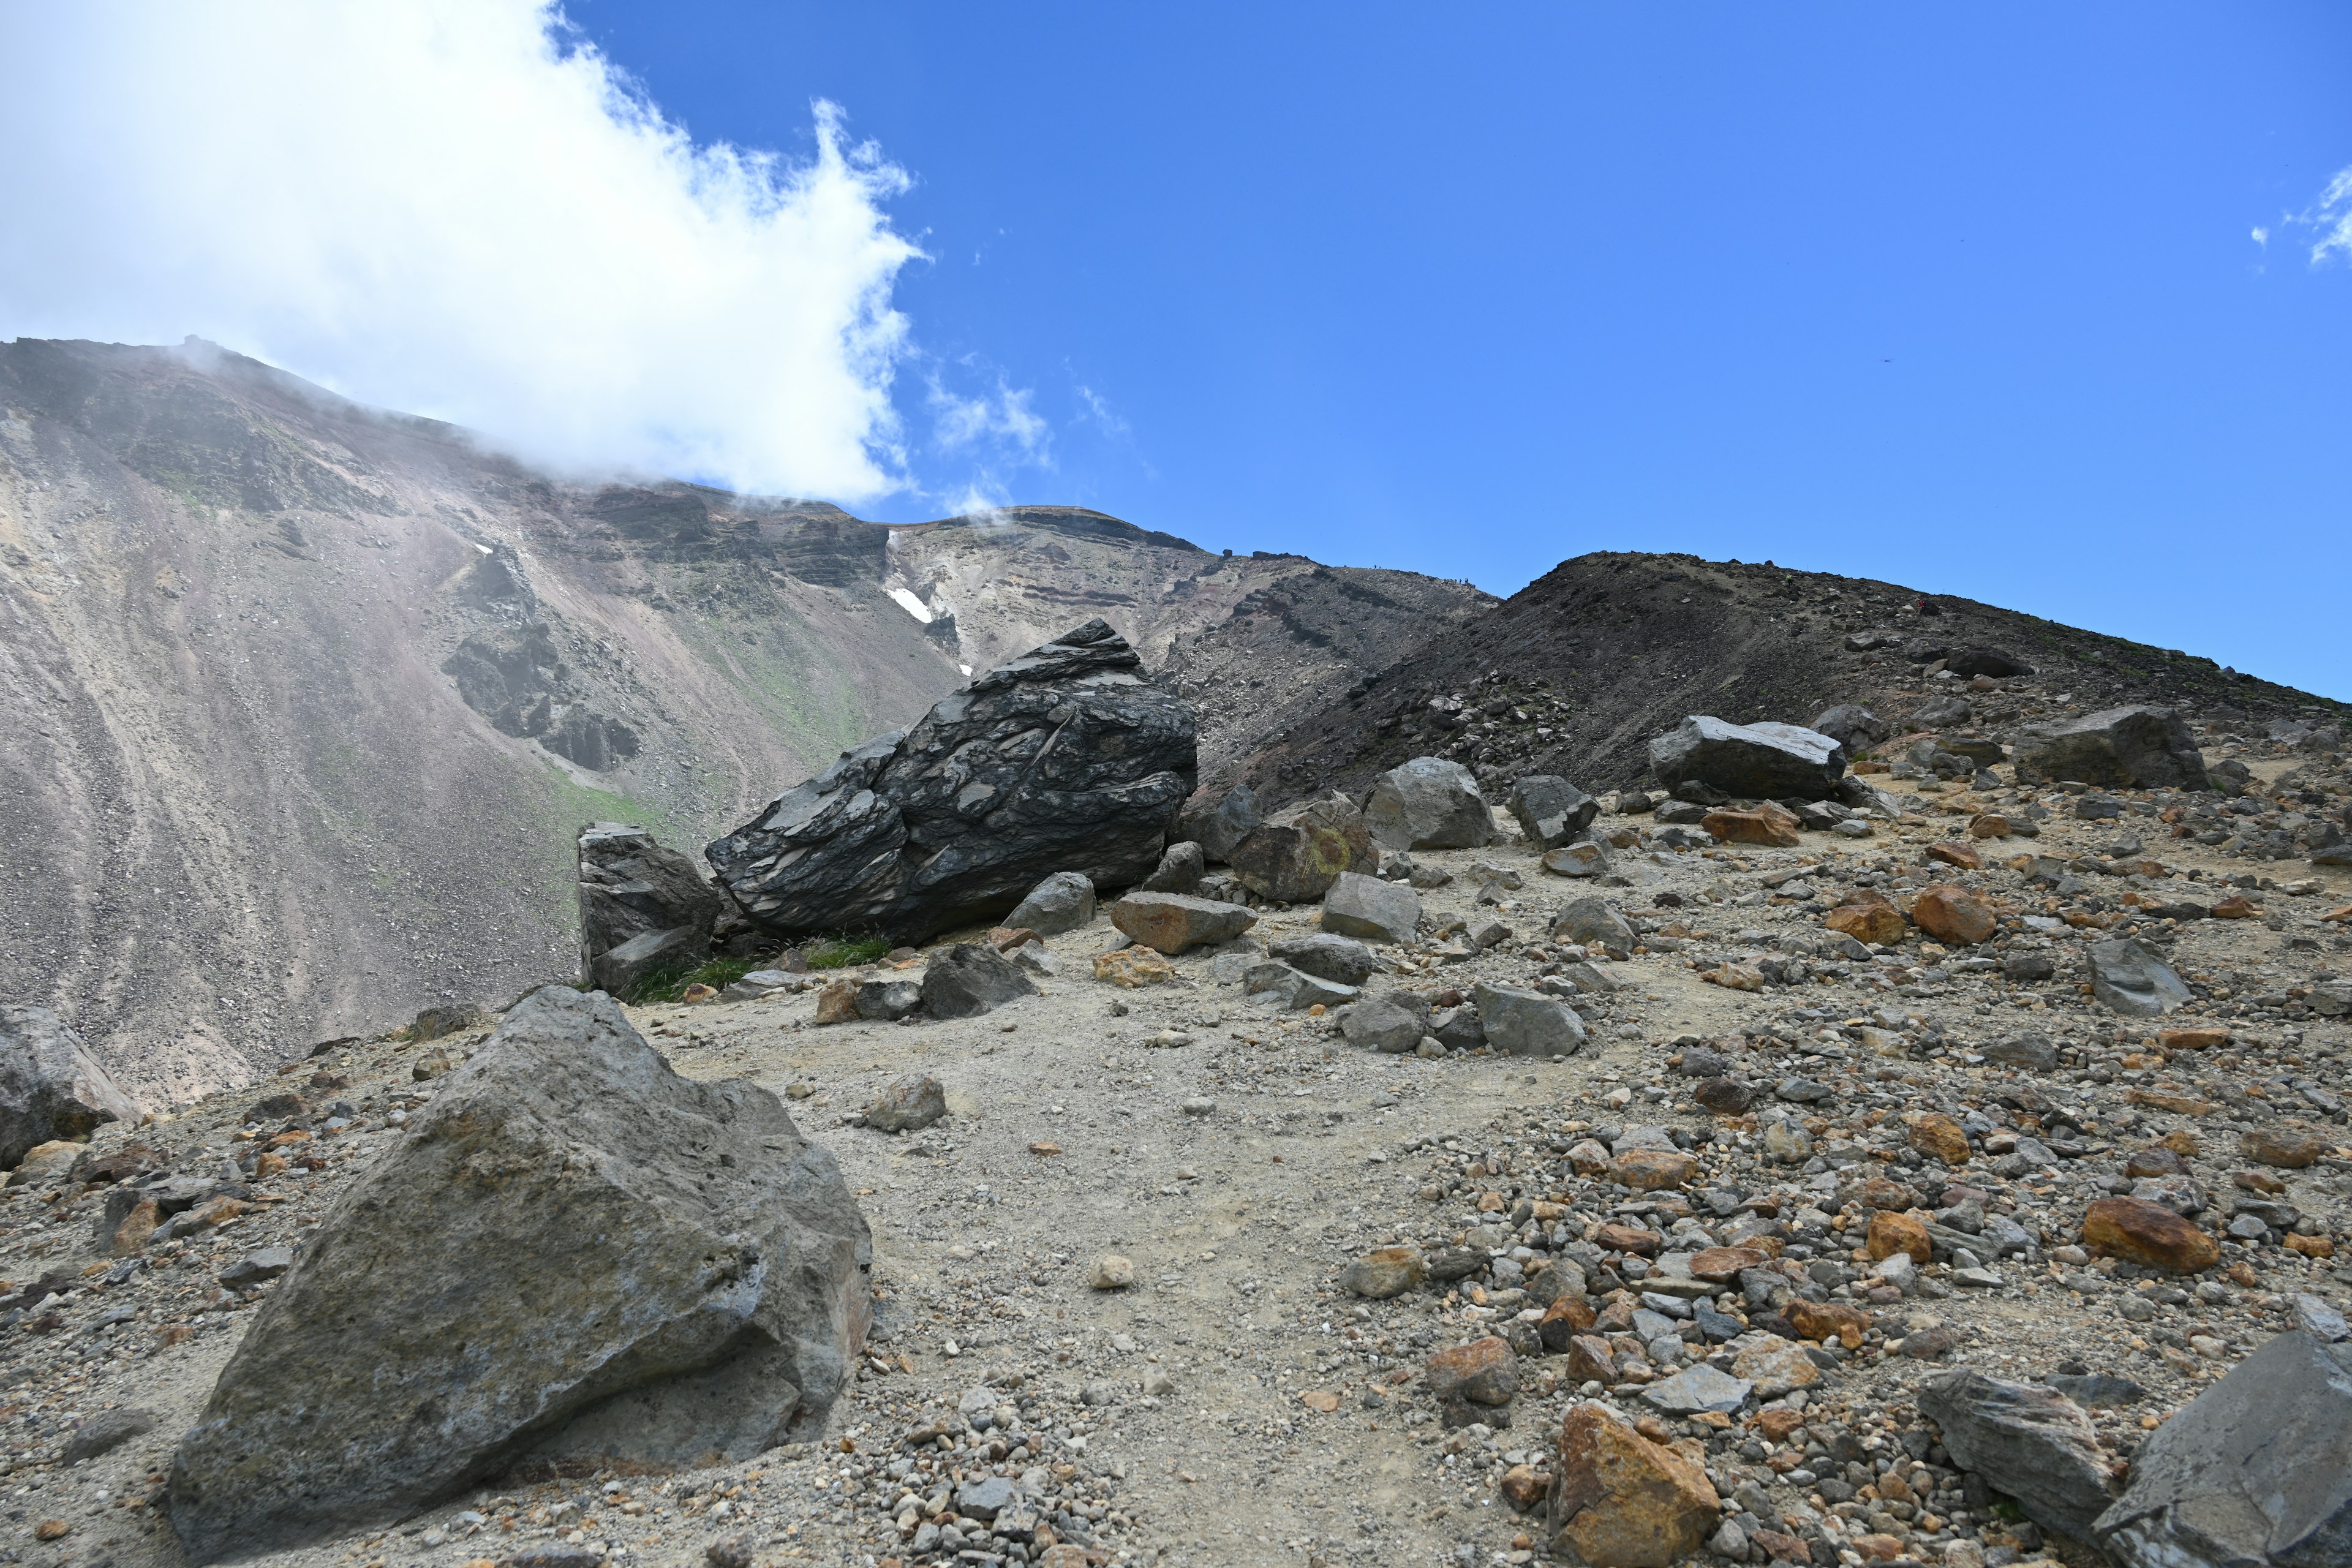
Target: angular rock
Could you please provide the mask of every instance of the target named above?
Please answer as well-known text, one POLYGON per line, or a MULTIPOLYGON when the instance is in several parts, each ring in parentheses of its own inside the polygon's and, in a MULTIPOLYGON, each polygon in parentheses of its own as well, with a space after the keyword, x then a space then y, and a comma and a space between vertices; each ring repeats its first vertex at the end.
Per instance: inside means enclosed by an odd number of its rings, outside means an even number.
POLYGON ((1460 1006, 1433 1013, 1429 1023, 1429 1035, 1449 1050, 1475 1050, 1486 1045, 1484 1025, 1471 1006, 1460 1006))
POLYGON ((1926 1226, 1915 1217, 1882 1209, 1871 1215, 1864 1247, 1873 1260, 1883 1260, 1897 1253, 1906 1254, 1920 1265, 1933 1261, 1933 1246, 1926 1226))
POLYGON ((1441 1402, 1462 1400, 1477 1405, 1498 1406, 1508 1404, 1518 1390, 1517 1356, 1507 1342, 1498 1337, 1490 1337, 1442 1350, 1430 1358, 1424 1371, 1424 1383, 1431 1395, 1441 1402))
POLYGON ((131 1440, 152 1431, 160 1422, 154 1411, 136 1406, 125 1406, 100 1412, 79 1424, 67 1440, 60 1454, 60 1462, 67 1467, 105 1454, 131 1440))
POLYGON ((1392 944, 1412 941, 1417 933, 1421 911, 1420 899, 1410 886, 1349 871, 1339 874, 1324 896, 1320 924, 1325 932, 1392 944))
POLYGON ((2038 1524, 2082 1542, 2094 1541, 2093 1525, 2119 1492, 2101 1451, 2096 1430, 2079 1406, 2054 1389, 1997 1380, 1965 1369, 1941 1374, 1927 1382, 1918 1399, 1919 1409, 1940 1426, 1943 1443, 1958 1467, 1981 1476, 1994 1489, 2008 1494, 2038 1524))
POLYGON ((1990 903, 1966 889, 1939 884, 1920 892, 1909 915, 1914 924, 1940 942, 1954 945, 1975 945, 1990 939, 1997 931, 1997 918, 1990 903))
POLYGON ((1245 785, 1237 785, 1204 807, 1188 806, 1178 824, 1180 837, 1199 843, 1209 861, 1215 863, 1228 863, 1235 847, 1260 825, 1261 817, 1252 791, 1245 785))
POLYGON ((2201 1272, 2220 1260, 2219 1242, 2192 1222, 2161 1204, 2132 1197, 2110 1197, 2095 1200, 2087 1206, 2082 1227, 2083 1244, 2142 1265, 2180 1274, 2201 1272))
POLYGON ((2013 752, 2020 780, 2063 780, 2110 787, 2206 789, 2210 786, 2205 764, 2185 721, 2170 708, 2128 706, 2107 710, 2021 737, 2013 752))
POLYGON ((1577 899, 1563 906, 1551 922, 1551 934, 1557 939, 1590 947, 1597 946, 1618 955, 1629 953, 1637 940, 1630 925, 1613 903, 1598 896, 1577 899))
POLYGON ((854 991, 854 1010, 858 1017, 870 1020, 894 1021, 913 1013, 923 1002, 922 982, 900 977, 870 979, 857 984, 854 991))
POLYGON ((1744 1114, 1762 1098, 1765 1092, 1760 1087, 1727 1076, 1703 1079, 1693 1085, 1690 1092, 1694 1100, 1706 1110, 1717 1115, 1736 1116, 1744 1114))
POLYGON ((944 1117, 948 1109, 942 1084, 928 1074, 905 1074, 892 1080, 865 1112, 866 1126, 887 1132, 917 1131, 928 1128, 944 1117))
POLYGON ((1836 742, 1851 757, 1890 738, 1894 732, 1893 727, 1861 705, 1843 704, 1829 709, 1814 718, 1806 727, 1836 742))
POLYGON ((2090 943, 2087 955, 2094 996, 2116 1012, 2129 1016, 2160 1016, 2189 1004, 2193 999, 2185 983, 2150 950, 2136 939, 2125 938, 2090 943))
POLYGON ((1379 775, 1363 809, 1364 823, 1377 847, 1396 850, 1477 847, 1490 843, 1496 835, 1491 810, 1471 772, 1460 763, 1433 757, 1419 757, 1379 775))
POLYGON ((1083 873, 1062 870, 1045 878, 1034 886, 1004 919, 1006 927, 1033 931, 1042 937, 1063 934, 1091 923, 1097 912, 1097 893, 1094 882, 1083 873))
MULTIPOLYGON (((689 967, 708 958, 714 927, 726 903, 723 895, 705 880, 698 865, 687 855, 661 846, 641 826, 610 822, 594 824, 581 832, 576 845, 577 890, 581 936, 581 983, 618 994, 625 989, 610 984, 602 962, 607 953, 649 933, 687 933, 661 944, 661 967, 689 967)), ((631 986, 647 971, 632 959, 631 986)))
POLYGON ((1148 948, 1129 947, 1095 955, 1091 963, 1096 980, 1129 989, 1171 983, 1176 979, 1177 972, 1165 957, 1148 948))
POLYGON ((2242 1149, 2247 1160, 2281 1169, 2305 1169, 2328 1154, 2332 1146, 2328 1139, 2305 1128, 2284 1126, 2269 1128, 2249 1128, 2242 1138, 2242 1149))
POLYGON ((1764 1341, 1737 1353, 1732 1367, 1733 1375, 1753 1382, 1757 1398, 1770 1399, 1818 1383, 1823 1374, 1800 1346, 1787 1341, 1762 1336, 1764 1341))
POLYGON ((1544 849, 1556 849, 1569 845, 1587 830, 1599 813, 1600 803, 1559 775, 1538 774, 1521 777, 1515 783, 1506 805, 1530 842, 1544 849))
POLYGON ((1931 1112, 1922 1116, 1910 1126, 1906 1137, 1907 1146, 1919 1153, 1956 1167, 1968 1163, 1971 1151, 1966 1130, 1958 1120, 1946 1113, 1931 1112))
POLYGON ((119 1121, 135 1124, 142 1112, 138 1103, 92 1056, 79 1036, 47 1008, 18 1004, 0 1005, 0 1166, 15 1169, 37 1145, 83 1138, 103 1122, 119 1121))
POLYGON ((2032 1034, 2021 1034, 1985 1044, 1981 1048, 1988 1060, 2040 1072, 2054 1071, 2061 1062, 2057 1048, 2046 1037, 2032 1034))
POLYGON ((1575 1054, 1588 1038, 1581 1017, 1565 1004, 1541 994, 1478 983, 1473 994, 1486 1043, 1503 1055, 1545 1058, 1575 1054))
POLYGON ((1256 923, 1257 917, 1245 907, 1180 893, 1134 891, 1115 901, 1109 910, 1112 924, 1134 942, 1168 955, 1178 954, 1196 946, 1221 943, 1239 936, 1256 923))
POLYGON ((1549 1509, 1555 1554, 1599 1568, 1667 1568, 1696 1554, 1722 1521, 1719 1498, 1706 1477, 1702 1449, 1653 1443, 1603 1405, 1587 1401, 1570 1408, 1560 1430, 1549 1509))
POLYGON ((1619 1147, 1612 1159, 1611 1175, 1618 1184, 1638 1191, 1668 1191, 1683 1187, 1697 1173, 1698 1163, 1695 1155, 1677 1150, 1619 1147))
POLYGON ((707 937, 699 937, 690 925, 644 932, 596 956, 588 983, 593 988, 624 999, 633 998, 642 985, 660 973, 691 970, 707 961, 709 950, 707 937))
POLYGON ((911 731, 877 737, 776 800, 752 822, 709 845, 706 854, 722 883, 751 919, 782 933, 871 928, 908 942, 1003 915, 1047 873, 1074 868, 1098 884, 1132 885, 1157 866, 1174 812, 1194 787, 1195 720, 1191 706, 1145 679, 1139 656, 1105 622, 1096 618, 944 698, 911 731))
POLYGON ((1163 853, 1159 865, 1138 887, 1142 892, 1191 893, 1198 889, 1206 872, 1206 858, 1202 847, 1195 841, 1180 841, 1170 845, 1163 853))
POLYGON ((1360 1001, 1360 990, 1278 962, 1269 961, 1248 966, 1241 977, 1244 994, 1254 998, 1272 998, 1289 1010, 1304 1010, 1319 1004, 1328 1008, 1360 1001))
POLYGON ((1794 815, 1768 801, 1763 807, 1752 810, 1717 808, 1706 813, 1698 825, 1716 840, 1769 847, 1796 847, 1802 843, 1794 815))
POLYGON ((284 1247, 270 1247, 257 1249, 222 1270, 217 1277, 222 1286, 233 1289, 244 1289, 281 1278, 292 1266, 295 1258, 291 1249, 284 1247))
POLYGON ((2095 1521, 2096 1540, 2115 1560, 2129 1568, 2307 1568, 2352 1561, 2352 1348, 2292 1331, 2271 1339, 2145 1439, 2132 1461, 2129 1489, 2095 1521))
POLYGON ((1971 645, 1948 656, 1945 661, 1945 668, 1962 679, 1982 677, 2003 679, 2033 673, 2033 668, 2003 650, 1981 645, 1971 645))
POLYGON ((1361 1000, 1349 1007, 1341 1021, 1341 1032, 1349 1043, 1384 1054, 1402 1054, 1414 1050, 1425 1032, 1423 1022, 1409 1010, 1386 999, 1361 1000))
POLYGON ((412 1513, 521 1459, 679 1468, 746 1459, 782 1441, 819 1431, 861 1345, 871 1305, 869 1233, 830 1154, 803 1137, 772 1094, 747 1081, 699 1082, 677 1076, 609 998, 549 986, 528 997, 352 1187, 262 1307, 179 1448, 165 1499, 181 1542, 197 1563, 280 1548, 412 1513))
POLYGON ((1348 987, 1360 987, 1381 968, 1380 961, 1370 949, 1353 938, 1331 933, 1320 932, 1305 936, 1280 939, 1268 945, 1268 956, 1298 970, 1348 987))
MULTIPOLYGON (((856 1021, 860 1016, 857 1006, 858 985, 845 980, 828 984, 819 991, 814 1020, 816 1026, 831 1026, 856 1021)), ((916 990, 916 1001, 919 1000, 919 986, 916 990)))
POLYGON ((1228 858, 1235 879, 1260 897, 1289 904, 1320 899, 1342 872, 1370 873, 1377 869, 1379 859, 1360 812, 1342 795, 1330 795, 1286 809, 1256 827, 1234 848, 1228 858))
POLYGON ((1966 699, 1955 696, 1934 699, 1924 704, 1913 713, 1909 723, 1916 729, 1936 730, 1966 725, 1975 718, 1974 708, 1966 699))
POLYGON ((1427 1274, 1426 1261, 1418 1248, 1409 1246, 1380 1247, 1351 1262, 1339 1277, 1340 1287, 1358 1296, 1378 1300, 1397 1297, 1419 1285, 1427 1274))
POLYGON ((1708 1412, 1730 1415, 1742 1409, 1754 1386, 1703 1363, 1647 1386, 1641 1394, 1644 1401, 1669 1414, 1683 1415, 1708 1412))
POLYGON ((1610 858, 1601 845, 1591 839, 1585 839, 1547 851, 1539 862, 1547 872, 1565 877, 1579 878, 1607 875, 1611 868, 1610 858))
POLYGON ((1899 945, 1907 932, 1908 924, 1902 911, 1879 895, 1866 895, 1830 910, 1823 917, 1823 926, 1860 942, 1883 946, 1899 945))
POLYGON ((1686 783, 1700 783, 1733 796, 1769 799, 1790 797, 1811 800, 1834 796, 1847 760, 1843 749, 1831 737, 1794 725, 1767 722, 1741 727, 1710 716, 1694 716, 1648 743, 1652 773, 1670 789, 1686 783))
POLYGON ((982 1016, 1013 999, 1040 994, 1039 989, 1024 970, 986 944, 954 944, 932 955, 919 983, 922 1009, 933 1019, 949 1019, 982 1016))

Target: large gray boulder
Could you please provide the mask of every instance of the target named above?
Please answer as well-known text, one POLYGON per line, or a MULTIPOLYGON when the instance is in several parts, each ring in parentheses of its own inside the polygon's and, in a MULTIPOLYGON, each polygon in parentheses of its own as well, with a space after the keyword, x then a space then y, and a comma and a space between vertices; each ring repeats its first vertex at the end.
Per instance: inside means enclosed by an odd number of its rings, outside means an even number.
POLYGON ((1229 863, 1234 849, 1259 826, 1262 819, 1253 792, 1244 784, 1233 787, 1213 802, 1185 810, 1178 827, 1180 837, 1199 843, 1210 862, 1229 863))
POLYGON ((1379 775, 1362 811, 1367 827, 1378 847, 1398 850, 1484 847, 1496 837, 1492 813, 1470 771, 1460 763, 1433 757, 1419 757, 1379 775))
POLYGON ((1894 728, 1865 707, 1856 704, 1840 704, 1828 709, 1812 720, 1808 728, 1838 742, 1850 758, 1891 737, 1894 728))
POLYGON ((781 797, 751 822, 707 847, 719 879, 751 919, 781 933, 871 929, 908 942, 1003 915, 1050 872, 1076 869, 1098 885, 1132 885, 1156 868, 1176 810, 1195 786, 1195 717, 1189 704, 1145 679, 1138 654, 1103 621, 1096 618, 946 697, 909 731, 877 737, 781 797))
POLYGON ((706 881, 695 862, 685 854, 661 846, 641 826, 606 822, 584 827, 577 839, 577 887, 581 932, 582 984, 624 995, 654 966, 689 966, 709 956, 714 926, 724 906, 724 897, 706 881), (661 941, 639 943, 625 959, 607 964, 605 955, 642 938, 659 935, 661 941))
POLYGON ((1412 942, 1417 932, 1421 910, 1419 897, 1410 885, 1347 871, 1337 878, 1325 896, 1319 924, 1325 932, 1391 944, 1412 942))
POLYGON ((2187 1005, 2193 998, 2186 984, 2169 966, 2136 939, 2124 938, 2091 943, 2087 955, 2094 996, 2120 1015, 2147 1017, 2163 1016, 2187 1005))
POLYGON ((1093 921, 1097 909, 1096 886, 1085 874, 1066 871, 1053 874, 1037 883, 1003 920, 1006 926, 1031 930, 1042 936, 1059 935, 1083 927, 1093 921))
POLYGON ((165 1496, 173 1523, 194 1563, 281 1549, 412 1514, 474 1481, 526 1460, 672 1468, 732 1462, 817 1432, 847 1377, 870 1318, 869 1232, 830 1153, 803 1137, 773 1094, 744 1079, 700 1083, 675 1074, 609 998, 550 986, 523 1001, 467 1064, 437 1082, 435 1100, 344 1195, 262 1306, 179 1449, 165 1496))
POLYGON ((1833 738, 1796 725, 1770 722, 1738 726, 1711 716, 1692 716, 1648 743, 1652 772, 1668 790, 1693 781, 1738 797, 1820 799, 1834 795, 1847 760, 1843 747, 1833 738))
POLYGON ((2170 708, 2127 706, 2099 711, 2063 724, 2027 732, 2017 740, 2012 758, 2021 779, 2064 780, 2113 787, 2205 789, 2211 786, 2204 763, 2185 721, 2170 708))
POLYGON ((97 1125, 112 1121, 137 1122, 142 1108, 90 1054, 81 1037, 46 1007, 12 1004, 0 1006, 0 1168, 15 1169, 35 1145, 58 1140, 85 1138, 97 1125))
POLYGON ((2133 1458, 2128 1490, 2096 1520, 2097 1539, 2115 1561, 2133 1568, 2311 1568, 2352 1563, 2352 1344, 2330 1344, 2307 1332, 2291 1331, 2270 1340, 2147 1437, 2133 1458))
POLYGON ((1565 1004, 1540 994, 1480 983, 1473 988, 1473 995, 1486 1044, 1503 1055, 1546 1058, 1577 1053, 1586 1042, 1587 1035, 1580 1016, 1565 1004))
POLYGON ((1614 903, 1595 895, 1570 900, 1554 918, 1551 930, 1556 938, 1588 947, 1598 946, 1615 954, 1628 953, 1636 942, 1635 932, 1614 903))
POLYGON ((2118 1494, 2091 1420, 2070 1398, 2046 1387, 2010 1383, 1965 1370, 1944 1373, 1927 1384, 1918 1399, 1919 1409, 1940 1426, 1944 1444, 1958 1466, 1979 1475, 1996 1489, 2009 1495, 2038 1524, 2083 1542, 2093 1541, 2093 1524, 2118 1494))
POLYGON ((1522 777, 1516 782, 1506 805, 1529 840, 1543 849, 1552 849, 1570 844, 1587 829, 1599 813, 1599 802, 1559 775, 1539 774, 1522 777))
POLYGON ((1345 796, 1337 793, 1287 808, 1262 823, 1231 850, 1228 859, 1234 878, 1257 896, 1288 904, 1320 899, 1342 872, 1371 873, 1380 861, 1360 811, 1345 796))

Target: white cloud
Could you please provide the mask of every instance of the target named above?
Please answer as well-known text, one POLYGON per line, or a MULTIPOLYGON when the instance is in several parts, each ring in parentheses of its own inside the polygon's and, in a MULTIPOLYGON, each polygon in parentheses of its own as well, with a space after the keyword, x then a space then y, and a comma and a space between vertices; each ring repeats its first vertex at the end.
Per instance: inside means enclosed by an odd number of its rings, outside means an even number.
POLYGON ((2319 234, 2310 252, 2314 264, 2326 260, 2332 252, 2352 260, 2352 166, 2336 173, 2315 204, 2294 220, 2300 225, 2314 229, 2319 234))
MULTIPOLYGON (((476 426, 539 459, 579 467, 634 466, 757 489, 856 500, 906 486, 904 445, 889 395, 909 328, 889 301, 896 273, 919 253, 883 210, 906 180, 870 146, 851 143, 831 106, 815 105, 815 153, 799 161, 721 145, 698 147, 536 0, 420 0, 367 6, 266 0, 149 4, 7 6, 0 20, 10 84, 0 99, 0 334, 170 342, 194 332, 368 401, 476 426)), ((1037 447, 1024 396, 1001 388, 980 428, 1037 447)))
POLYGON ((973 397, 961 396, 947 387, 935 371, 929 381, 929 404, 935 416, 935 437, 940 448, 953 453, 990 447, 1016 463, 1052 468, 1049 422, 1034 412, 1031 390, 1014 388, 1000 374, 993 389, 973 397))

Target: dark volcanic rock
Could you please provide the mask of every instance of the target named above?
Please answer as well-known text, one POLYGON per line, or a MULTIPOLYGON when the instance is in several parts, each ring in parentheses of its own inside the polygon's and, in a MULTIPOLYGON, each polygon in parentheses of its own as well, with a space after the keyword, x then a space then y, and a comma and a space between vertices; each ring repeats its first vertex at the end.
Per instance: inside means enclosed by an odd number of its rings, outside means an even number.
POLYGON ((1736 725, 1712 716, 1693 716, 1650 742, 1651 769, 1669 789, 1691 780, 1742 797, 1819 799, 1833 795, 1846 763, 1843 748, 1832 738, 1794 725, 1777 723, 1736 725))
POLYGON ((708 953, 714 926, 725 903, 687 855, 660 846, 641 826, 601 822, 583 830, 578 841, 578 893, 581 930, 581 973, 583 984, 620 994, 644 973, 623 973, 628 964, 614 966, 610 977, 599 967, 607 953, 649 933, 680 931, 684 934, 659 943, 661 963, 688 963, 708 953))
POLYGON ((993 949, 983 944, 954 944, 933 955, 926 968, 920 984, 921 1005, 933 1018, 955 1018, 980 1016, 1018 997, 1039 994, 1038 988, 1024 971, 993 949))
POLYGON ((2210 788, 2206 766, 2185 721, 2171 709, 2133 705, 2107 710, 2021 737, 2015 748, 2014 760, 2021 778, 2065 780, 2115 787, 2210 788))
POLYGON ((111 1121, 137 1121, 141 1107, 92 1057, 79 1036, 47 1008, 13 1004, 0 1006, 0 1167, 14 1169, 34 1145, 57 1140, 84 1137, 100 1123, 111 1121))
POLYGON ((1380 862, 1362 816, 1345 796, 1332 795, 1286 809, 1259 826, 1233 850, 1229 858, 1235 879, 1261 897, 1286 902, 1300 902, 1320 898, 1344 871, 1372 872, 1380 862))
POLYGON ((1200 843, 1208 859, 1218 864, 1229 861, 1233 851, 1262 821, 1253 792, 1245 785, 1236 785, 1208 805, 1185 810, 1178 830, 1182 838, 1200 843))
POLYGON ((1850 756, 1888 739, 1893 733, 1893 727, 1862 705, 1848 703, 1833 706, 1814 718, 1808 728, 1837 742, 1850 756))
POLYGON ((1174 814, 1195 786, 1195 726, 1190 705, 1145 679, 1138 655, 1098 618, 983 676, 940 702, 909 731, 878 737, 778 799, 755 820, 707 847, 719 879, 751 917, 774 931, 795 933, 868 928, 910 942, 1004 913, 1049 872, 1076 869, 1098 885, 1131 885, 1156 868, 1174 814))
POLYGON ((773 1095, 749 1081, 698 1082, 675 1074, 609 999, 551 986, 529 997, 352 1189, 265 1302, 180 1448, 166 1491, 170 1516, 193 1562, 253 1554, 413 1513, 478 1478, 526 1458, 665 1468, 730 1462, 819 1430, 861 1344, 870 1311, 870 1237, 831 1154, 803 1138, 773 1095))
POLYGON ((1547 850, 1569 844, 1590 826, 1599 811, 1599 802, 1564 778, 1554 774, 1533 774, 1517 780, 1506 805, 1528 838, 1547 850))
POLYGON ((1940 1426, 1943 1441, 1957 1465, 1980 1475, 1996 1489, 2010 1495, 2038 1523, 2083 1542, 2092 1540, 2092 1524, 2115 1499, 2116 1489, 2101 1451, 2097 1432, 2079 1406, 2052 1389, 1996 1380, 1972 1371, 1958 1371, 1937 1377, 1920 1393, 1919 1409, 1940 1426))

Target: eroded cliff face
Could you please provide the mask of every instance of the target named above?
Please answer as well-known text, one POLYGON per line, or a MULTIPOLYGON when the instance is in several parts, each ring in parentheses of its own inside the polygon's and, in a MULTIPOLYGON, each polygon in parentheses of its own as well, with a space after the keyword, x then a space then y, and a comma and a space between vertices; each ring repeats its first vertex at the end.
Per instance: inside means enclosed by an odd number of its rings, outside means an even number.
MULTIPOLYGON (((1160 668, 1179 641, 1207 644, 1191 667, 1220 689, 1263 677, 1265 594, 1318 573, 1405 581, 1415 637, 1492 602, 1466 585, 1324 568, 1297 556, 1226 557, 1081 508, 1023 508, 901 528, 865 522, 827 503, 742 496, 655 479, 564 478, 531 471, 450 426, 364 408, 251 360, 195 342, 173 349, 19 340, 0 352, 0 997, 56 1006, 135 1091, 159 1105, 242 1081, 317 1040, 383 1025, 441 1000, 499 1001, 574 966, 573 833, 591 819, 640 821, 673 844, 699 844, 876 733, 908 724, 967 678, 1099 613, 1160 668)), ((1282 632, 1288 681, 1342 688, 1360 671, 1342 629, 1310 612, 1282 632)), ((1203 734, 1203 762, 1221 758, 1219 728, 1203 734)))

